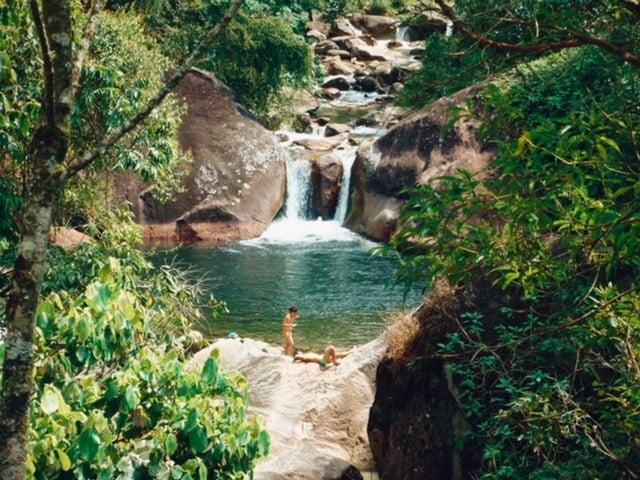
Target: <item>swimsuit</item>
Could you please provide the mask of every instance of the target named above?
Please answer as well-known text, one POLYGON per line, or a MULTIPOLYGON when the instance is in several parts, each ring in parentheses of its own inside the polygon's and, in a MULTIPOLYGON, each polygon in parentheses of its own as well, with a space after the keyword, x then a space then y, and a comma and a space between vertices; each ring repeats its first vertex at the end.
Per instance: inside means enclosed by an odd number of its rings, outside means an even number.
POLYGON ((324 356, 323 356, 319 363, 322 368, 323 366, 323 368, 328 366, 328 362, 326 360, 324 356))

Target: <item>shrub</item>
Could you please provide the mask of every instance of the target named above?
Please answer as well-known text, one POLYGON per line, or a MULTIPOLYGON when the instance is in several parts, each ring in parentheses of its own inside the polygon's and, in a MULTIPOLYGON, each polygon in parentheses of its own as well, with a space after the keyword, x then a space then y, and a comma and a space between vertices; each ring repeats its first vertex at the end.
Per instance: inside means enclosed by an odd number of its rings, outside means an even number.
POLYGON ((125 287, 127 274, 116 259, 110 259, 77 299, 65 293, 51 293, 39 307, 37 325, 37 390, 32 410, 29 473, 32 478, 53 478, 67 473, 79 478, 145 477, 152 478, 248 478, 256 460, 268 452, 269 440, 260 418, 247 415, 247 383, 242 377, 220 371, 215 351, 202 368, 190 368, 182 349, 173 336, 155 333, 152 320, 157 314, 149 297, 144 303, 137 293, 125 287))

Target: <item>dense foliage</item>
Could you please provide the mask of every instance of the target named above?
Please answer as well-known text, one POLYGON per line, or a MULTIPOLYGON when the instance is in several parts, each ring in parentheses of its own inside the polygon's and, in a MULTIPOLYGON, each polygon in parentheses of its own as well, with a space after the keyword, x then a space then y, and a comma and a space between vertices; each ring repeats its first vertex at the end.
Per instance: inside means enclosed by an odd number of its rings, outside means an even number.
POLYGON ((456 1, 456 15, 465 21, 463 26, 498 44, 489 45, 469 36, 435 37, 429 41, 428 55, 442 55, 416 76, 407 98, 427 99, 465 86, 490 74, 488 86, 478 102, 456 112, 458 116, 472 115, 483 120, 482 138, 498 152, 489 172, 475 176, 465 172, 413 190, 403 213, 403 228, 392 247, 402 253, 404 265, 399 276, 408 283, 419 282, 428 289, 435 279, 445 278, 459 296, 476 283, 490 281, 508 293, 501 311, 470 311, 458 319, 460 327, 439 346, 460 389, 461 401, 469 427, 462 443, 477 454, 477 478, 604 479, 637 478, 640 471, 640 367, 640 190, 638 186, 639 77, 633 58, 638 50, 638 11, 624 2, 486 2, 456 1), (535 55, 525 47, 584 38, 592 39, 583 45, 536 51, 535 55), (629 53, 627 60, 615 52, 615 47, 629 53), (581 33, 566 36, 571 29, 581 33))
POLYGON ((169 95, 147 118, 103 151, 103 139, 127 124, 164 85, 166 72, 175 65, 146 31, 142 15, 116 8, 99 13, 100 23, 90 21, 91 10, 86 2, 56 2, 61 11, 47 12, 44 22, 39 2, 0 2, 0 205, 4 211, 0 223, 0 384, 2 388, 1 462, 3 478, 23 478, 25 457, 28 478, 251 478, 255 461, 268 453, 269 439, 259 416, 248 416, 246 380, 220 371, 215 351, 204 365, 188 365, 187 346, 196 339, 190 327, 199 317, 197 288, 169 267, 152 268, 140 252, 141 236, 130 215, 110 205, 109 184, 114 174, 131 171, 166 195, 178 185, 177 165, 185 159, 175 140, 182 112, 169 95), (48 253, 43 281, 37 277, 41 263, 29 254, 40 247, 30 241, 43 224, 41 237, 47 238, 52 221, 80 228, 93 239, 72 251, 46 245, 37 252, 48 253), (84 60, 78 78, 52 65, 72 48, 43 54, 38 38, 44 25, 56 29, 67 20, 75 27, 57 38, 73 33, 73 51, 84 60), (62 92, 71 98, 69 124, 54 111, 62 107, 54 82, 69 80, 74 92, 62 92), (97 159, 79 167, 76 176, 59 182, 66 168, 93 151, 100 151, 97 159), (30 417, 6 409, 24 390, 28 396, 18 404, 30 417), (8 353, 19 337, 19 355, 8 353), (31 318, 28 309, 37 302, 38 309, 31 318), (27 364, 22 381, 16 371, 27 364), (42 131, 48 140, 40 144, 42 131), (30 337, 35 351, 32 358, 30 337))
POLYGON ((100 270, 77 296, 55 288, 39 306, 37 337, 37 394, 32 409, 31 455, 28 466, 29 475, 35 478, 54 478, 69 472, 76 478, 248 478, 256 459, 268 453, 269 439, 258 417, 247 416, 247 385, 243 378, 221 372, 214 353, 201 368, 188 366, 183 342, 175 334, 185 329, 171 316, 177 313, 174 302, 188 300, 184 286, 171 295, 164 291, 167 278, 143 279, 133 272, 145 268, 143 259, 124 261, 98 254, 90 258, 90 251, 101 247, 89 246, 83 252, 83 266, 100 270), (172 329, 160 328, 170 321, 172 329))
MULTIPOLYGON (((161 54, 157 45, 144 34, 140 18, 132 14, 106 12, 103 17, 80 81, 81 87, 72 122, 74 133, 70 147, 72 157, 77 157, 94 147, 107 134, 120 127, 160 87, 169 60, 161 54)), ((28 192, 24 187, 35 180, 27 160, 30 139, 41 113, 40 102, 44 79, 38 73, 38 47, 33 26, 26 6, 19 2, 12 6, 0 6, 4 32, 3 67, 0 82, 0 173, 0 201, 7 214, 0 221, 0 249, 7 266, 13 261, 11 252, 16 240, 16 213, 28 192)), ((108 202, 111 181, 103 173, 107 164, 109 173, 133 171, 144 181, 155 185, 161 197, 176 189, 180 174, 179 163, 186 160, 177 143, 177 132, 182 112, 171 99, 160 107, 155 115, 146 122, 145 127, 126 137, 110 152, 74 180, 64 195, 58 199, 56 223, 78 225, 104 214, 111 206, 108 202)), ((86 16, 79 8, 76 13, 79 25, 86 21, 86 16)))
MULTIPOLYGON (((241 102, 266 121, 270 109, 276 104, 276 94, 286 87, 298 88, 309 84, 314 72, 310 45, 305 41, 304 34, 308 14, 298 2, 271 2, 251 1, 246 4, 244 11, 233 22, 222 41, 210 47, 207 57, 199 63, 199 67, 213 72, 236 92, 241 102)), ((148 32, 156 38, 167 56, 176 60, 185 56, 200 39, 210 20, 220 15, 224 7, 220 2, 208 1, 195 3, 166 0, 160 2, 140 0, 132 4, 145 16, 148 32)))

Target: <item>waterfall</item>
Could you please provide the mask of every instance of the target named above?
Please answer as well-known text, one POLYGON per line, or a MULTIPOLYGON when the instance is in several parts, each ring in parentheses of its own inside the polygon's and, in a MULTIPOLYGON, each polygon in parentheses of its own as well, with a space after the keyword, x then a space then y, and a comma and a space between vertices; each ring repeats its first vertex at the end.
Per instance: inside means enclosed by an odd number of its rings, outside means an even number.
POLYGON ((343 174, 341 186, 339 194, 338 202, 334 218, 334 221, 341 225, 343 224, 346 219, 349 202, 351 171, 356 155, 357 147, 350 147, 350 148, 337 152, 343 163, 343 174))
POLYGON ((298 160, 289 155, 286 166, 287 172, 287 178, 286 195, 284 213, 284 218, 290 220, 303 220, 307 219, 310 209, 311 189, 310 175, 311 177, 311 162, 304 160, 298 160))
POLYGON ((270 226, 257 241, 268 241, 281 242, 328 241, 342 240, 351 241, 355 239, 361 240, 358 235, 342 227, 348 211, 351 170, 355 157, 356 146, 333 151, 343 161, 343 177, 336 212, 334 219, 324 221, 311 217, 312 208, 311 161, 296 156, 297 151, 290 148, 287 160, 287 189, 285 203, 281 216, 275 221, 270 226))
MULTIPOLYGON (((283 218, 290 220, 318 220, 311 217, 312 207, 311 162, 303 159, 297 159, 294 155, 290 155, 287 162, 287 190, 283 218)), ((343 173, 335 215, 332 221, 340 225, 344 223, 348 211, 351 171, 355 158, 356 146, 334 151, 343 164, 343 173)))
POLYGON ((399 42, 408 42, 410 41, 410 37, 409 33, 410 31, 410 27, 406 25, 401 25, 397 28, 396 33, 396 35, 395 40, 399 42))

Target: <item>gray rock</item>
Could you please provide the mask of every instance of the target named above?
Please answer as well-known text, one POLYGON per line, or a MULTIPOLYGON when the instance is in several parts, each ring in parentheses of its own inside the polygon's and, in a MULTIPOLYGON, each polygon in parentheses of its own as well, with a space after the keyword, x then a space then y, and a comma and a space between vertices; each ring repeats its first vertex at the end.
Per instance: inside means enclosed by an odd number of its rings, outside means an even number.
POLYGON ((391 17, 380 15, 371 15, 363 14, 354 16, 352 19, 353 24, 373 36, 382 39, 395 38, 396 34, 396 27, 397 21, 391 17))
POLYGON ((337 76, 330 79, 323 83, 321 87, 326 89, 327 88, 334 88, 343 91, 349 90, 351 86, 349 80, 343 76, 337 76))
POLYGON ((219 350, 221 367, 227 371, 240 373, 247 378, 249 386, 250 413, 261 415, 265 420, 272 443, 269 456, 257 464, 254 479, 259 480, 303 479, 308 480, 358 478, 359 470, 373 470, 374 466, 366 430, 369 412, 375 393, 374 378, 378 363, 386 350, 386 339, 384 335, 373 341, 359 347, 339 365, 323 369, 319 365, 293 362, 291 357, 284 356, 281 348, 249 339, 222 339, 196 354, 191 363, 191 369, 203 365, 213 349, 219 350))
POLYGON ((312 204, 314 216, 319 217, 325 220, 333 218, 337 207, 344 169, 342 162, 335 154, 327 154, 312 163, 311 175, 312 195, 312 204))
POLYGON ((243 107, 236 101, 234 93, 210 73, 193 68, 181 82, 175 92, 178 98, 188 108, 179 133, 181 148, 191 154, 192 162, 185 165, 186 175, 181 182, 184 191, 177 193, 166 203, 156 202, 153 189, 146 189, 139 183, 123 181, 117 183, 117 198, 130 200, 139 223, 143 224, 145 237, 148 241, 179 242, 199 241, 221 243, 257 237, 267 228, 284 203, 286 183, 286 152, 279 144, 275 135, 264 127, 243 107))

